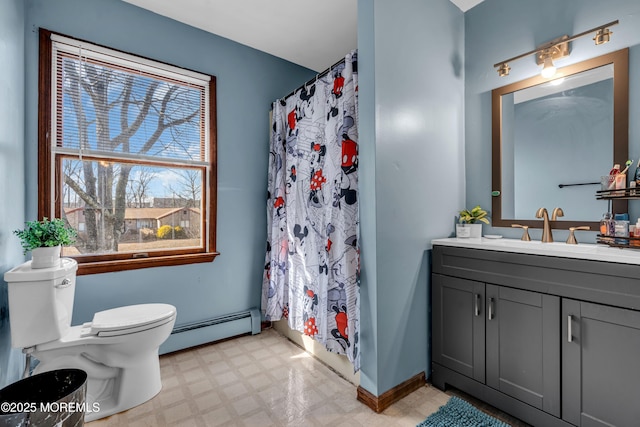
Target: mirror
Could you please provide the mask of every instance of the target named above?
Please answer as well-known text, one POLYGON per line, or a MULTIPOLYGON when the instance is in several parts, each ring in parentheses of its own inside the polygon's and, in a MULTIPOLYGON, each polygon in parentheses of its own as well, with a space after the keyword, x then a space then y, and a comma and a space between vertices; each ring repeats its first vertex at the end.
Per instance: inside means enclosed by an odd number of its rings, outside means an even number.
MULTIPOLYGON (((600 176, 608 174, 615 162, 623 167, 628 158, 628 48, 562 68, 550 79, 537 76, 496 89, 492 91, 492 226, 509 227, 515 223, 541 229, 542 221, 534 217, 538 207, 546 207, 550 216, 555 206, 563 209, 565 216, 551 223, 554 229, 567 229, 573 226, 588 225, 597 232, 602 214, 608 211, 627 212, 627 200, 615 200, 611 208, 608 201, 596 200, 596 191, 600 190, 600 176)), ((627 173, 634 173, 636 162, 627 173)))

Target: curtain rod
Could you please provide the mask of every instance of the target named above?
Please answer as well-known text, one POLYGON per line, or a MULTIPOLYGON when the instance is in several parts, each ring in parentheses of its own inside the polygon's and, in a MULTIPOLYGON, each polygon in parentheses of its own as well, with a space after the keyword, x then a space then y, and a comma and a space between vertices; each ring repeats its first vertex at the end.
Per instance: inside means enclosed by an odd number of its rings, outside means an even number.
POLYGON ((342 58, 328 68, 320 73, 316 74, 316 76, 294 90, 285 96, 278 99, 279 100, 283 100, 291 96, 296 92, 301 89, 323 77, 336 67, 341 64, 345 62, 346 58, 342 58))

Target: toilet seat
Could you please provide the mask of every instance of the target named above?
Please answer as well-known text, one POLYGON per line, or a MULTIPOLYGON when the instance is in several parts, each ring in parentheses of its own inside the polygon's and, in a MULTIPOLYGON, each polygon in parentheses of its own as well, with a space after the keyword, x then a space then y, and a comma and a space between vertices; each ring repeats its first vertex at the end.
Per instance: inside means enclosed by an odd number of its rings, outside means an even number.
POLYGON ((81 336, 91 336, 106 337, 123 335, 138 332, 157 327, 174 320, 176 312, 175 308, 168 304, 161 304, 144 304, 125 306, 98 312, 94 314, 92 322, 89 322, 82 325, 82 329, 81 336))

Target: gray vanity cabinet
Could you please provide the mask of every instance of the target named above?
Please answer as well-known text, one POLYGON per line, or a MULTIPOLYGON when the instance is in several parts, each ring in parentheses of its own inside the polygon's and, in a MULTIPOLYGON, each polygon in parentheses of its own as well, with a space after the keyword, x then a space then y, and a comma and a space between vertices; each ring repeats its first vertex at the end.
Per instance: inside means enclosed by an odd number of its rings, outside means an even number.
POLYGON ((560 298, 534 292, 486 284, 487 309, 486 334, 486 381, 487 385, 519 400, 553 415, 560 416, 560 346, 559 335, 560 298))
POLYGON ((464 279, 434 274, 432 286, 433 334, 433 358, 434 362, 556 416, 560 416, 560 373, 559 369, 560 351, 559 329, 560 303, 557 297, 464 279))
POLYGON ((640 427, 640 265, 585 260, 477 249, 434 245, 432 260, 432 359, 431 382, 438 388, 455 387, 535 426, 554 427, 640 427))
POLYGON ((568 299, 562 301, 562 354, 562 418, 574 425, 585 427, 624 426, 640 426, 640 312, 568 299))

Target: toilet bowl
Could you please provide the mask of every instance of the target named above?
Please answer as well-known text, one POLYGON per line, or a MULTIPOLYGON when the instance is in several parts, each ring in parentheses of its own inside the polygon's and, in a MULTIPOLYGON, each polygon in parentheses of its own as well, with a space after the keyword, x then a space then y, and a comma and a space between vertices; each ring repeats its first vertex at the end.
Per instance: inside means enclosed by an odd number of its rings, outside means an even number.
POLYGON ((70 326, 75 287, 76 260, 63 258, 58 267, 43 269, 31 269, 30 261, 7 272, 4 277, 9 285, 9 309, 11 326, 12 346, 25 349, 40 361, 33 373, 38 373, 65 368, 77 368, 88 372, 85 421, 90 421, 108 416, 131 408, 147 401, 156 395, 161 388, 158 348, 170 336, 176 317, 176 308, 168 304, 143 304, 120 307, 95 313, 91 322, 76 326, 70 326))

